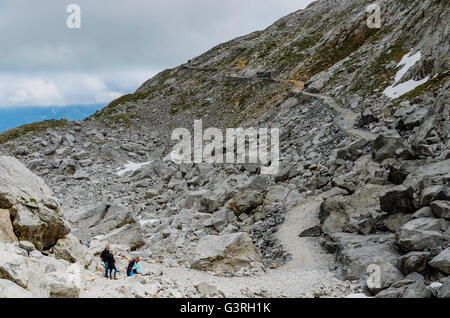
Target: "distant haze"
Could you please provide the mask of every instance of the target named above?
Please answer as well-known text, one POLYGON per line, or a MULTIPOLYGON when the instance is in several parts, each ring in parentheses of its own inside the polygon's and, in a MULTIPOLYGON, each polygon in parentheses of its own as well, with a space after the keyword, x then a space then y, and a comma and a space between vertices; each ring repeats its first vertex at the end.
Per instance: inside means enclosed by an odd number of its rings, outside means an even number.
POLYGON ((106 103, 126 93, 132 92, 143 82, 161 70, 178 65, 218 44, 253 31, 263 29, 285 15, 306 7, 313 0, 171 0, 165 1, 143 0, 57 0, 0 0, 0 41, 2 49, 0 56, 0 107, 34 106, 106 103), (66 25, 66 7, 73 2, 81 7, 81 29, 68 29, 66 25))
POLYGON ((106 105, 102 104, 97 104, 93 105, 70 105, 67 107, 47 107, 43 106, 37 107, 30 106, 14 107, 6 107, 0 108, 0 133, 4 131, 12 128, 39 121, 64 118, 68 120, 81 120, 93 114, 98 110, 102 109, 106 105))

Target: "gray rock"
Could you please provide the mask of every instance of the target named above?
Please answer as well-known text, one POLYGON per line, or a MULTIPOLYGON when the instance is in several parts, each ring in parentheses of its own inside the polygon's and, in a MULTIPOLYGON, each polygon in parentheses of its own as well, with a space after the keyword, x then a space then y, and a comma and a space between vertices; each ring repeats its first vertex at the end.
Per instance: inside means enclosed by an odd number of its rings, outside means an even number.
POLYGON ((404 144, 402 140, 398 138, 380 134, 373 143, 372 148, 372 157, 375 161, 380 162, 386 159, 391 158, 410 159, 414 159, 415 155, 411 148, 404 144))
POLYGON ((422 218, 420 219, 416 219, 409 222, 400 228, 396 233, 396 243, 405 251, 421 251, 423 250, 437 247, 445 243, 446 239, 444 233, 447 230, 449 222, 442 219, 426 218, 422 218))
POLYGON ((191 265, 192 268, 200 270, 218 270, 228 272, 235 272, 243 268, 249 267, 252 262, 262 262, 261 258, 254 246, 251 237, 246 233, 234 233, 225 235, 217 236, 210 235, 205 237, 200 240, 198 245, 194 250, 191 265))
POLYGON ((447 219, 450 219, 450 201, 435 201, 430 204, 430 206, 432 211, 436 216, 447 219))
POLYGON ((322 230, 324 233, 329 235, 336 232, 357 232, 361 230, 362 226, 366 226, 372 224, 372 228, 369 232, 375 230, 375 222, 369 223, 366 220, 375 220, 378 214, 379 206, 379 193, 382 187, 368 184, 362 187, 352 195, 348 196, 336 196, 325 199, 320 208, 320 214, 319 214, 322 225, 322 230))
POLYGON ((433 217, 435 216, 432 211, 430 207, 426 207, 419 209, 419 210, 412 214, 412 217, 416 219, 421 218, 428 218, 433 217))
POLYGON ((379 234, 363 235, 343 233, 335 233, 331 235, 332 240, 337 243, 337 259, 342 265, 338 270, 338 277, 347 280, 357 280, 366 276, 367 267, 372 264, 387 266, 387 263, 395 265, 396 261, 400 254, 394 246, 394 234, 379 234))
POLYGON ((313 227, 308 229, 304 231, 299 234, 299 237, 319 237, 323 234, 322 229, 320 226, 315 226, 313 227))
POLYGON ((22 156, 27 155, 31 152, 30 151, 27 147, 23 146, 19 146, 13 151, 13 155, 22 156))
POLYGON ((227 207, 234 212, 236 216, 240 216, 242 214, 249 214, 264 203, 263 199, 259 193, 254 191, 246 191, 241 195, 233 199, 227 207))
POLYGON ((71 263, 75 263, 79 262, 83 266, 89 265, 88 264, 86 256, 87 252, 87 248, 83 245, 80 242, 74 235, 70 234, 65 237, 58 240, 57 244, 52 248, 52 253, 58 258, 66 260, 71 263))
POLYGON ((380 207, 383 212, 395 213, 400 212, 410 213, 415 211, 414 202, 414 192, 412 187, 407 188, 403 185, 399 185, 392 188, 385 189, 380 195, 380 207))
POLYGON ((412 215, 403 213, 395 213, 397 214, 390 215, 385 219, 383 224, 387 227, 386 228, 393 232, 395 232, 399 229, 405 224, 414 219, 412 215))
POLYGON ((442 282, 443 284, 439 291, 438 295, 436 296, 439 298, 450 298, 450 277, 448 277, 442 280, 442 282))
POLYGON ((442 271, 448 274, 450 274, 450 247, 448 247, 439 254, 432 259, 429 263, 429 265, 442 271))
POLYGON ((361 156, 363 148, 368 144, 368 141, 364 139, 361 138, 356 141, 343 148, 337 150, 336 159, 339 160, 339 159, 347 161, 348 160, 354 161, 358 159, 361 156))
POLYGON ((421 206, 426 206, 431 205, 429 204, 433 201, 447 200, 446 201, 450 200, 450 189, 448 186, 444 185, 433 185, 435 186, 430 186, 425 188, 421 193, 420 202, 421 206))
POLYGON ((33 243, 26 241, 20 241, 19 243, 19 247, 27 251, 28 252, 33 252, 31 251, 35 250, 35 245, 34 247, 33 243))
POLYGON ((29 291, 19 286, 11 281, 3 279, 0 279, 0 298, 31 298, 33 294, 29 291))
POLYGON ((62 213, 58 202, 51 191, 41 178, 35 175, 16 159, 11 157, 2 156, 0 159, 0 209, 8 209, 13 218, 13 225, 14 231, 18 236, 19 240, 25 240, 31 242, 40 250, 52 247, 58 239, 64 236, 70 232, 70 228, 62 213))
POLYGON ((199 190, 197 191, 193 191, 187 194, 184 203, 184 208, 196 210, 200 212, 211 213, 218 209, 217 202, 211 198, 212 194, 210 190, 199 190))
POLYGON ((415 273, 411 273, 404 279, 395 283, 389 288, 379 293, 374 297, 379 298, 429 298, 432 294, 430 290, 426 287, 424 278, 421 274, 415 273))
POLYGON ((403 274, 407 275, 413 272, 421 273, 422 274, 425 272, 427 263, 429 258, 429 252, 410 252, 398 258, 398 266, 403 274))
POLYGON ((230 213, 226 210, 221 210, 219 211, 214 213, 211 218, 212 225, 216 228, 216 230, 220 232, 227 226, 228 222, 228 213, 230 213))
POLYGON ((26 289, 28 287, 29 275, 29 271, 27 262, 25 257, 11 252, 0 249, 0 279, 5 279, 9 280, 26 289))

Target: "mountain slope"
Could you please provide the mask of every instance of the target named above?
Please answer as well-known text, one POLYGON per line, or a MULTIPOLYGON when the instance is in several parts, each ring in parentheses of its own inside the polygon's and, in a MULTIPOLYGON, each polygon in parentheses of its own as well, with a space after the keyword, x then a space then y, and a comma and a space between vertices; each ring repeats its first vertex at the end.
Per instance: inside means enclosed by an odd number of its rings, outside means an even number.
POLYGON ((445 257, 449 239, 447 214, 450 146, 450 119, 448 79, 449 6, 447 1, 381 1, 382 29, 368 29, 366 7, 372 2, 360 0, 332 1, 316 1, 307 8, 284 17, 268 28, 220 45, 178 67, 162 72, 146 82, 133 94, 123 96, 82 122, 44 122, 17 128, 0 135, 0 150, 16 156, 47 181, 61 201, 65 214, 80 237, 123 244, 149 258, 161 260, 164 264, 218 270, 222 276, 247 275, 266 270, 275 275, 294 268, 297 276, 310 270, 299 265, 301 251, 293 249, 297 216, 303 205, 313 216, 300 225, 299 232, 316 220, 315 228, 307 232, 306 256, 320 244, 326 251, 337 254, 337 262, 320 278, 336 274, 340 279, 356 280, 373 295, 430 297, 431 293, 425 286, 424 279, 437 282, 449 275, 438 260, 445 257), (192 131, 194 119, 203 119, 203 127, 280 127, 281 168, 276 176, 262 176, 257 165, 247 164, 226 165, 192 164, 178 165, 162 159, 172 150, 171 131, 184 126, 192 131), (202 259, 198 246, 213 246, 220 250, 222 242, 231 242, 224 254, 202 259), (380 286, 374 286, 367 278, 371 264, 377 266, 384 276, 380 286), (241 258, 243 251, 254 251, 246 239, 245 247, 235 245, 234 237, 249 238, 258 252, 241 258), (401 90, 407 93, 395 98, 386 93, 401 90), (321 206, 312 208, 307 203, 311 199, 321 206))

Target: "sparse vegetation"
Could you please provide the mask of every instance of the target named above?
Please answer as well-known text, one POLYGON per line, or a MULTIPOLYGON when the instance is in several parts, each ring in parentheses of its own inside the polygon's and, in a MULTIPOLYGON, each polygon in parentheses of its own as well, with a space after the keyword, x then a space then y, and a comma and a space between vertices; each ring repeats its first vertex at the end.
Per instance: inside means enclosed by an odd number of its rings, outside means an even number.
POLYGON ((0 134, 0 144, 4 144, 8 142, 24 136, 28 134, 35 134, 46 130, 50 128, 59 128, 63 127, 67 124, 67 120, 49 120, 45 121, 37 122, 28 124, 8 130, 0 134))

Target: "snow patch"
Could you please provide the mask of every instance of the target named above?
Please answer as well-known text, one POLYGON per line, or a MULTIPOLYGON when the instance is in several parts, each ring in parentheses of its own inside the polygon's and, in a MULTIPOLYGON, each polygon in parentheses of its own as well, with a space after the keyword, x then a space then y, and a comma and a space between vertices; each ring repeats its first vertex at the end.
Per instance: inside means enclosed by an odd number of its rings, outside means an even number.
POLYGON ((417 87, 425 83, 429 80, 429 76, 423 79, 418 81, 412 80, 412 79, 397 85, 396 85, 408 71, 411 67, 415 65, 421 58, 421 53, 419 50, 416 54, 412 55, 412 50, 407 54, 405 55, 399 63, 398 66, 403 66, 396 74, 394 84, 386 88, 383 93, 390 98, 394 99, 399 97, 413 90, 417 87))
POLYGON ((116 172, 118 174, 116 175, 122 176, 128 172, 133 172, 141 168, 141 167, 152 163, 153 161, 146 162, 142 163, 134 163, 130 161, 128 163, 124 165, 124 168, 116 172))

